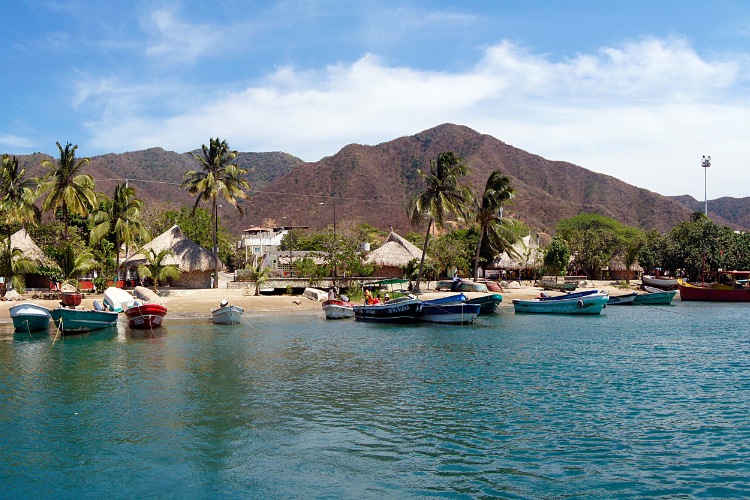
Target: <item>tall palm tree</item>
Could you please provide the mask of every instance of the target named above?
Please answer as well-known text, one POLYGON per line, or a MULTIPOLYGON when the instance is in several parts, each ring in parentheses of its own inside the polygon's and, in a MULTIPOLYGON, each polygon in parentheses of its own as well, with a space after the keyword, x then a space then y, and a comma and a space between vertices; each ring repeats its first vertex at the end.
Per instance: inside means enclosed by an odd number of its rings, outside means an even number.
POLYGON ((517 228, 519 224, 516 220, 502 217, 502 210, 505 205, 512 203, 515 194, 508 177, 502 175, 499 170, 494 170, 488 179, 482 196, 476 200, 473 217, 480 230, 479 239, 475 253, 473 271, 473 277, 476 282, 478 278, 478 271, 480 254, 483 243, 487 244, 494 253, 506 252, 512 256, 518 256, 512 245, 518 240, 517 228))
POLYGON ((157 292, 158 283, 164 281, 169 278, 174 279, 178 279, 181 273, 177 266, 173 264, 165 264, 164 259, 168 256, 174 253, 168 249, 163 249, 157 252, 153 249, 149 248, 146 257, 148 263, 138 266, 138 273, 140 278, 151 278, 153 281, 153 291, 157 292))
POLYGON ((193 208, 193 214, 199 203, 204 201, 212 203, 212 234, 214 261, 214 288, 218 288, 218 259, 217 236, 217 199, 220 195, 228 203, 238 209, 240 216, 244 216, 244 210, 238 201, 248 199, 246 192, 250 188, 249 184, 242 176, 248 172, 233 162, 238 152, 230 150, 226 140, 221 141, 218 137, 210 139, 209 146, 202 145, 202 154, 193 155, 203 169, 199 171, 188 171, 180 188, 188 190, 191 195, 197 195, 196 201, 193 208))
POLYGON ((103 196, 105 209, 98 209, 91 213, 91 221, 95 224, 90 233, 90 241, 92 245, 97 243, 111 233, 114 237, 114 242, 116 250, 116 263, 119 270, 121 244, 129 245, 137 238, 145 242, 150 239, 150 235, 140 219, 140 215, 143 209, 143 202, 135 196, 135 189, 119 183, 115 184, 113 197, 110 201, 103 196))
POLYGON ((0 213, 2 213, 2 221, 5 226, 9 238, 13 224, 19 224, 24 225, 28 222, 39 222, 41 218, 41 211, 35 203, 38 193, 38 183, 34 180, 25 176, 26 169, 20 168, 17 158, 3 155, 2 160, 2 169, 0 173, 0 213))
POLYGON ((407 210, 412 225, 418 225, 427 215, 428 221, 416 283, 414 291, 418 293, 424 264, 425 254, 433 224, 440 230, 443 226, 446 216, 450 213, 460 216, 464 215, 473 197, 471 190, 466 186, 459 184, 459 179, 467 175, 468 170, 460 158, 454 156, 452 152, 439 153, 437 160, 431 160, 429 173, 417 170, 425 184, 425 190, 410 201, 407 210))
POLYGON ((87 217, 90 210, 96 206, 95 184, 93 179, 90 175, 82 173, 82 168, 91 162, 88 158, 76 159, 76 151, 78 147, 67 143, 64 148, 57 142, 57 146, 60 153, 60 158, 56 163, 49 160, 44 160, 41 165, 49 170, 41 179, 41 193, 46 194, 42 206, 43 211, 55 210, 61 208, 64 219, 66 240, 68 241, 69 215, 73 214, 87 217))

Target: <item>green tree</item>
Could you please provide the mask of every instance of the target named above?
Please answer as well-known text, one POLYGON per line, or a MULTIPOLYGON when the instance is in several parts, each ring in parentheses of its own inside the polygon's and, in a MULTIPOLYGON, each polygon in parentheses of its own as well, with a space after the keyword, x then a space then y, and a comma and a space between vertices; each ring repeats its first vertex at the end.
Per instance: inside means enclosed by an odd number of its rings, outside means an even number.
POLYGON ((90 214, 93 227, 90 233, 90 241, 92 245, 98 243, 110 234, 114 244, 116 255, 116 265, 119 270, 121 245, 130 246, 134 241, 145 242, 150 241, 150 236, 140 219, 140 214, 143 208, 143 203, 140 199, 136 198, 134 189, 116 182, 113 195, 111 200, 102 195, 103 199, 99 209, 90 214))
POLYGON ((511 203, 515 195, 514 190, 510 185, 510 179, 502 174, 500 170, 495 170, 491 174, 486 183, 484 191, 481 197, 476 199, 473 214, 473 219, 479 227, 479 236, 474 255, 473 276, 474 280, 478 280, 478 271, 480 260, 480 255, 483 243, 487 245, 493 255, 506 252, 511 256, 519 257, 513 246, 519 239, 518 233, 520 225, 516 220, 506 217, 502 217, 503 207, 511 203))
POLYGON ((545 249, 543 261, 545 267, 550 273, 555 275, 556 277, 564 273, 567 268, 570 261, 571 252, 567 241, 558 235, 552 239, 549 246, 545 249))
POLYGON ((671 270, 675 271, 680 269, 692 280, 700 278, 709 280, 708 274, 717 271, 720 266, 722 249, 719 245, 720 228, 701 212, 694 212, 689 221, 684 221, 671 230, 668 236, 667 257, 671 270))
POLYGON ((458 269, 470 269, 474 253, 479 237, 478 231, 462 229, 449 232, 435 239, 431 245, 428 254, 436 270, 438 275, 443 275, 445 271, 454 267, 458 269))
POLYGON ((41 211, 35 203, 37 196, 38 183, 33 179, 26 177, 26 169, 20 168, 17 158, 3 155, 2 160, 2 171, 0 171, 0 212, 2 216, 2 222, 6 229, 6 235, 10 237, 13 225, 25 225, 29 222, 38 223, 41 218, 41 211))
POLYGON ((407 211, 411 224, 415 226, 420 224, 427 216, 428 222, 423 245, 421 258, 414 291, 419 292, 420 284, 425 257, 433 224, 439 229, 443 227, 446 217, 451 213, 459 216, 464 215, 473 198, 471 190, 460 184, 459 180, 468 174, 468 170, 460 158, 454 156, 453 152, 445 152, 439 154, 437 159, 430 162, 430 172, 418 171, 425 185, 425 190, 410 201, 407 211))
POLYGON ((216 229, 218 216, 217 207, 217 198, 221 197, 228 203, 238 209, 240 216, 244 216, 244 210, 239 202, 248 198, 246 192, 250 187, 248 183, 242 176, 248 172, 234 163, 237 152, 230 150, 227 141, 221 141, 218 137, 210 139, 209 146, 202 145, 202 155, 195 154, 193 155, 203 169, 199 171, 188 171, 180 188, 187 190, 192 195, 197 195, 193 210, 202 202, 212 202, 212 226, 214 262, 214 288, 218 288, 218 256, 217 233, 216 229))
POLYGON ((11 242, 9 237, 2 242, 2 250, 0 250, 0 274, 4 279, 4 283, 12 283, 13 288, 19 293, 23 293, 25 289, 25 274, 36 272, 36 264, 32 261, 24 256, 22 251, 16 247, 11 248, 11 242))
POLYGON ((667 245, 667 240, 657 230, 648 230, 644 235, 643 244, 639 246, 638 251, 637 260, 645 271, 649 272, 654 269, 658 268, 662 268, 666 269, 665 260, 667 245))
POLYGON ((250 279, 255 282, 256 286, 255 292, 255 296, 260 296, 260 290, 263 286, 268 280, 271 273, 271 268, 266 266, 265 268, 260 261, 258 264, 251 267, 250 279))
POLYGON ((167 256, 173 255, 172 251, 168 249, 163 249, 157 252, 153 249, 149 248, 146 255, 147 263, 142 265, 138 266, 138 273, 140 278, 151 278, 153 281, 153 291, 158 292, 158 284, 169 279, 178 279, 181 273, 178 267, 173 264, 165 264, 165 260, 167 256))

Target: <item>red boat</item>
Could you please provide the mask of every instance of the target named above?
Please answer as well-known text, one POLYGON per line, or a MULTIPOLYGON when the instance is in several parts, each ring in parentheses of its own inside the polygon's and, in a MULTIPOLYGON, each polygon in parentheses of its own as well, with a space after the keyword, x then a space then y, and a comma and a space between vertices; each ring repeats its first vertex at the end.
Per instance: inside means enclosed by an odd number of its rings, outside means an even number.
POLYGON ((80 305, 82 300, 82 293, 78 291, 61 291, 61 301, 65 307, 74 307, 80 305))
POLYGON ((167 308, 161 305, 152 303, 134 305, 124 310, 124 312, 128 319, 128 323, 129 327, 139 329, 156 328, 161 326, 164 317, 167 313, 167 308))
POLYGON ((724 271, 719 273, 719 281, 714 283, 691 284, 678 279, 678 286, 680 294, 681 301, 706 301, 729 302, 750 302, 750 287, 748 286, 750 277, 750 271, 724 271))

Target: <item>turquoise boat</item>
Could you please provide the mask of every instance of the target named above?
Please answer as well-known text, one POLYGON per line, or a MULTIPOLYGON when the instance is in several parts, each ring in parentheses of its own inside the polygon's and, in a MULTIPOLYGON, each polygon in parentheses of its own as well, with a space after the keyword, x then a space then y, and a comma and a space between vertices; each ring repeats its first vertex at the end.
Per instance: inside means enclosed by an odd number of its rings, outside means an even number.
POLYGON ((574 298, 550 300, 533 299, 529 300, 513 299, 514 310, 517 313, 558 314, 580 314, 593 315, 600 314, 605 307, 609 299, 608 294, 598 293, 588 295, 574 298))
POLYGON ((660 291, 651 292, 643 294, 639 294, 635 297, 634 304, 639 305, 670 305, 678 291, 675 290, 658 290, 660 291))
POLYGON ((30 302, 26 302, 9 308, 9 313, 15 329, 19 331, 43 331, 49 328, 51 317, 49 309, 30 302))
POLYGON ((465 302, 467 304, 471 304, 480 305, 479 315, 494 314, 496 311, 498 306, 502 301, 502 295, 495 293, 470 299, 465 302))
POLYGON ((119 315, 115 312, 108 311, 88 310, 84 310, 61 307, 50 311, 53 320, 58 329, 64 334, 71 334, 87 332, 115 326, 119 315))

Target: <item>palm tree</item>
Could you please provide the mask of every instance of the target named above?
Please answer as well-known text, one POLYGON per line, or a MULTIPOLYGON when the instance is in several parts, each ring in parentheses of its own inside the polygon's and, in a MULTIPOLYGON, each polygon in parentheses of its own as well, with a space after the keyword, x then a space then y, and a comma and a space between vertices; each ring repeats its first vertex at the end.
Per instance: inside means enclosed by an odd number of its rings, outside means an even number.
POLYGON ((23 252, 17 248, 11 248, 11 242, 9 237, 2 244, 2 248, 0 251, 0 275, 3 276, 5 284, 12 283, 13 288, 20 293, 23 293, 25 286, 24 274, 36 272, 36 264, 32 261, 24 256, 23 252))
POLYGON ((475 221, 479 226, 479 239, 475 253, 473 271, 473 277, 476 282, 478 278, 478 271, 480 254, 483 243, 487 244, 494 253, 506 252, 512 256, 518 256, 512 245, 519 239, 516 231, 519 224, 516 220, 502 217, 502 211, 504 206, 511 203, 514 196, 514 190, 510 185, 510 180, 499 171, 495 170, 489 176, 482 197, 476 200, 473 217, 475 221))
POLYGON ((251 267, 250 279, 256 283, 255 296, 259 296, 261 287, 268 281, 271 271, 271 267, 264 267, 262 262, 259 262, 258 264, 251 267))
POLYGON ((68 237, 69 217, 71 213, 83 217, 87 217, 90 210, 96 206, 97 199, 94 192, 95 184, 93 179, 90 175, 81 173, 83 168, 91 162, 88 158, 77 160, 75 154, 78 147, 67 143, 64 149, 58 141, 56 144, 60 153, 60 157, 56 164, 49 160, 44 160, 41 165, 49 170, 41 179, 41 193, 46 195, 42 205, 42 210, 47 211, 61 208, 64 220, 66 241, 68 237))
POLYGON ((250 188, 249 184, 242 176, 248 172, 236 164, 232 162, 237 155, 237 151, 231 151, 226 140, 222 141, 218 137, 210 139, 209 146, 202 145, 202 155, 194 154, 195 158, 202 167, 202 171, 188 171, 180 188, 188 190, 191 195, 198 195, 193 208, 193 213, 201 201, 212 201, 212 234, 214 261, 214 288, 218 288, 218 267, 217 222, 218 218, 217 205, 217 197, 221 196, 228 203, 238 209, 240 216, 244 216, 244 211, 239 201, 249 198, 245 191, 250 188))
POLYGON ((123 243, 130 245, 136 237, 145 242, 150 239, 150 235, 140 219, 140 215, 143 208, 143 203, 140 199, 136 198, 134 189, 118 182, 115 186, 112 201, 103 196, 105 209, 98 209, 92 213, 91 220, 95 225, 91 231, 90 236, 90 244, 96 244, 109 234, 113 234, 116 251, 116 263, 119 270, 120 258, 120 250, 123 243))
POLYGON ((158 283, 170 279, 178 279, 181 273, 177 266, 173 264, 165 264, 164 259, 168 256, 174 253, 168 249, 163 249, 157 252, 153 249, 149 248, 146 257, 148 263, 138 266, 138 273, 140 278, 151 278, 153 281, 153 291, 157 292, 158 283))
POLYGON ((453 152, 445 152, 438 155, 437 160, 431 160, 429 173, 418 170, 426 186, 425 190, 410 201, 407 210, 412 225, 417 225, 423 220, 425 216, 429 216, 416 283, 413 291, 418 292, 424 264, 425 254, 433 224, 440 230, 443 226, 445 218, 450 212, 460 216, 464 214, 473 197, 471 190, 467 187, 459 184, 459 178, 466 176, 469 171, 460 158, 454 156, 453 152))
POLYGON ((2 169, 0 173, 0 213, 2 213, 2 221, 6 228, 7 235, 9 239, 13 224, 24 225, 28 222, 39 222, 41 218, 41 212, 35 203, 37 195, 38 183, 33 179, 27 179, 25 175, 26 169, 21 169, 15 156, 2 155, 2 169))

